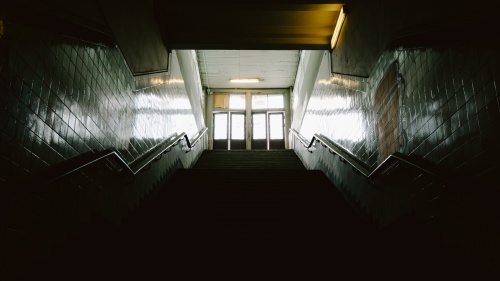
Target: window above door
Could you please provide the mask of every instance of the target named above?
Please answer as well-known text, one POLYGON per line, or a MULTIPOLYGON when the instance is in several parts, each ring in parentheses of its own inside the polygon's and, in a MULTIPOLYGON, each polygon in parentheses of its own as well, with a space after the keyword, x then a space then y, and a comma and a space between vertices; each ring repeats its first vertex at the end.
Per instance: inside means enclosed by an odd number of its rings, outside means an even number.
POLYGON ((284 99, 283 94, 254 94, 256 95, 252 95, 252 109, 283 109, 284 107, 284 99))
MULTIPOLYGON (((284 98, 284 94, 252 94, 251 100, 251 104, 249 104, 251 110, 281 109, 280 110, 285 108, 284 98)), ((214 110, 220 109, 245 110, 247 107, 245 94, 214 94, 214 110)))

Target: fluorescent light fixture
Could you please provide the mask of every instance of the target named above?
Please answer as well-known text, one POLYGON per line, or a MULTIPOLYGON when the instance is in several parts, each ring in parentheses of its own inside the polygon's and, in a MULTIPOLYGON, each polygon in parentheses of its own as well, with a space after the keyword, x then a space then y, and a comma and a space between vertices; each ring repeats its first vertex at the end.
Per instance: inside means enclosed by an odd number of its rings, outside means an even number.
POLYGON ((259 79, 257 78, 254 78, 250 79, 231 79, 230 82, 233 83, 258 83, 259 81, 259 79))
POLYGON ((343 23, 345 19, 345 14, 343 6, 340 11, 334 31, 331 41, 331 49, 335 48, 336 45, 338 40, 343 23))

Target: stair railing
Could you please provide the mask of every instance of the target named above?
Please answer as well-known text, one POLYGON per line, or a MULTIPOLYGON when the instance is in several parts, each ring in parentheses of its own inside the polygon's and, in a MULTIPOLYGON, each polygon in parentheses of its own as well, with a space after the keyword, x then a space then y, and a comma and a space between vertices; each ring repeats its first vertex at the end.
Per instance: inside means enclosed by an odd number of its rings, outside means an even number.
POLYGON ((316 142, 320 142, 323 147, 327 148, 331 154, 338 155, 341 162, 350 164, 356 172, 360 173, 368 179, 372 179, 378 175, 387 172, 388 168, 392 167, 391 163, 397 162, 404 163, 436 178, 446 184, 455 184, 457 180, 453 180, 457 176, 451 176, 448 171, 443 170, 431 163, 427 163, 422 159, 418 159, 414 156, 410 156, 397 152, 390 155, 380 164, 374 169, 373 169, 342 147, 326 137, 319 134, 314 134, 310 142, 302 135, 294 129, 290 129, 290 131, 303 145, 311 154, 314 151, 316 142))
POLYGON ((183 149, 187 154, 204 135, 209 129, 205 128, 201 130, 190 140, 187 134, 183 132, 175 137, 167 139, 140 158, 129 165, 115 149, 107 149, 99 152, 91 151, 72 158, 55 165, 47 169, 36 175, 28 181, 11 183, 15 185, 20 184, 30 186, 43 186, 92 164, 109 158, 113 159, 120 169, 131 175, 135 175, 142 171, 152 162, 160 159, 163 154, 171 151, 172 147, 177 146, 184 138, 186 145, 183 149))

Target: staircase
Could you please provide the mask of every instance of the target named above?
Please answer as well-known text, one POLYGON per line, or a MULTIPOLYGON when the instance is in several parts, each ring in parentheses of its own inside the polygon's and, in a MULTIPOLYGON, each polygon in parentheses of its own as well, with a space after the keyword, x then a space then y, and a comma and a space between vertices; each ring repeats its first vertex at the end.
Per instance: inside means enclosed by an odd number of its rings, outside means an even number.
MULTIPOLYGON (((125 226, 137 237, 142 237, 135 231, 140 228, 142 233, 150 233, 150 247, 164 247, 184 261, 189 261, 209 271, 220 270, 222 265, 227 268, 255 272, 266 268, 273 271, 279 268, 283 270, 292 265, 303 266, 312 259, 320 264, 326 262, 325 258, 332 255, 355 258, 351 250, 361 247, 363 242, 356 244, 369 229, 356 215, 324 174, 320 171, 307 170, 292 150, 271 151, 204 151, 194 167, 188 170, 178 170, 161 193, 136 213, 125 226)), ((182 268, 187 263, 181 262, 176 266, 182 268)))
MULTIPOLYGON (((294 152, 289 150, 270 151, 204 151, 193 169, 177 171, 159 193, 149 198, 119 227, 96 221, 54 254, 54 258, 38 266, 36 275, 65 279, 69 275, 71 279, 131 277, 134 273, 139 278, 150 276, 175 279, 212 278, 237 280, 247 278, 282 279, 288 277, 317 278, 313 276, 347 277, 398 276, 402 272, 411 271, 413 277, 433 269, 433 262, 442 257, 428 251, 428 246, 406 240, 417 236, 391 241, 394 236, 377 230, 357 215, 327 178, 321 171, 306 170, 294 152), (425 268, 411 264, 420 260, 423 254, 425 261, 425 268)), ((426 233, 418 233, 422 238, 426 233)))
POLYGON ((150 214, 164 213, 165 207, 161 202, 168 202, 168 212, 172 213, 177 225, 182 225, 176 233, 177 237, 187 237, 191 239, 212 241, 217 240, 238 242, 245 239, 249 242, 256 241, 267 244, 288 240, 324 239, 329 241, 335 239, 345 239, 364 227, 325 175, 320 171, 306 170, 293 151, 282 150, 278 151, 205 151, 192 170, 178 170, 167 187, 168 192, 164 192, 156 198, 158 203, 150 205, 159 207, 146 211, 150 214), (332 220, 337 222, 336 227, 329 223, 332 220))

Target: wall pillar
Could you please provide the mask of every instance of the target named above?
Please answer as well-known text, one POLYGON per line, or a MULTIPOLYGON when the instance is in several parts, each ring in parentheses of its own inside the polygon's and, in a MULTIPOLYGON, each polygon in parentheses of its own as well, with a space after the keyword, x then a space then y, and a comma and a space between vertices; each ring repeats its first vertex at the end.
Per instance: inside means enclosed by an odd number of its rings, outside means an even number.
POLYGON ((206 104, 205 119, 207 124, 206 124, 208 129, 207 134, 208 141, 207 144, 207 149, 213 149, 213 116, 214 98, 213 94, 207 94, 206 97, 206 104))

